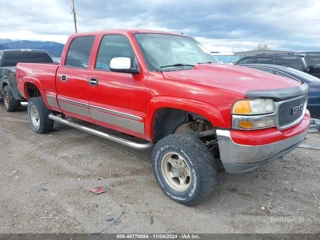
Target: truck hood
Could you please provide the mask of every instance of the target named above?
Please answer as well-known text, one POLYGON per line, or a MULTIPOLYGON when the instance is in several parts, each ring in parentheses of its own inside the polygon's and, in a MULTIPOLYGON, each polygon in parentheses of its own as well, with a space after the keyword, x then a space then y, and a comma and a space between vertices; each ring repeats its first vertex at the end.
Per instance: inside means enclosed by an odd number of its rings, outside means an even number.
POLYGON ((301 83, 291 79, 274 75, 250 68, 240 66, 224 64, 201 64, 196 66, 191 70, 182 70, 163 72, 163 78, 170 80, 182 81, 202 85, 219 88, 243 94, 251 90, 261 90, 290 88, 301 85, 301 83))

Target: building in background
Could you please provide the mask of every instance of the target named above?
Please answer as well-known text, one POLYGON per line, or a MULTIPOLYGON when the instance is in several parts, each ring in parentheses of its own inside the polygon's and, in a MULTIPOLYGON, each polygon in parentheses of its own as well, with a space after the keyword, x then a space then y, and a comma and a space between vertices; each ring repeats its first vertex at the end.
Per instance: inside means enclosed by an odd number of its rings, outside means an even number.
POLYGON ((232 52, 216 52, 212 51, 214 52, 210 52, 216 59, 222 63, 231 63, 238 60, 242 56, 237 56, 232 52))
POLYGON ((234 52, 234 55, 242 57, 247 56, 254 56, 258 54, 271 54, 282 53, 280 54, 289 53, 296 53, 292 51, 287 51, 271 50, 251 50, 249 51, 244 51, 238 52, 234 52))

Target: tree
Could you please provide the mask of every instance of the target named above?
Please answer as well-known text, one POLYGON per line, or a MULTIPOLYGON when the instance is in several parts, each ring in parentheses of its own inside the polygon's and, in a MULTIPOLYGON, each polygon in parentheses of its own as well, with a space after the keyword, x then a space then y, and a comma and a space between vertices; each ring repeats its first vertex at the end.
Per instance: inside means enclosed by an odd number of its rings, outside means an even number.
POLYGON ((259 43, 258 45, 257 43, 257 46, 255 50, 269 50, 268 45, 267 44, 263 44, 259 43))

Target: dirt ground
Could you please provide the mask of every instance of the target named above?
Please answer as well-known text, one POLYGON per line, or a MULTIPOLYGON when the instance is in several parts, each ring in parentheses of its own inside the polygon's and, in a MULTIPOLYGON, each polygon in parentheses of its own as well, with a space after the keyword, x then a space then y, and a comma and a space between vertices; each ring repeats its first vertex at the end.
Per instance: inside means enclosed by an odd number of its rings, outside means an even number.
MULTIPOLYGON (((151 165, 151 151, 137 151, 60 124, 55 123, 55 130, 51 133, 43 135, 35 134, 28 125, 26 109, 13 113, 6 113, 1 102, 0 112, 0 233, 166 233, 170 232, 181 233, 320 233, 320 151, 299 148, 281 160, 275 161, 252 172, 240 175, 228 174, 224 172, 219 174, 220 181, 213 194, 199 206, 187 207, 174 202, 164 195, 154 180, 151 165), (88 191, 98 186, 104 187, 107 192, 98 196, 88 191)), ((320 133, 310 133, 306 143, 320 146, 320 133)))

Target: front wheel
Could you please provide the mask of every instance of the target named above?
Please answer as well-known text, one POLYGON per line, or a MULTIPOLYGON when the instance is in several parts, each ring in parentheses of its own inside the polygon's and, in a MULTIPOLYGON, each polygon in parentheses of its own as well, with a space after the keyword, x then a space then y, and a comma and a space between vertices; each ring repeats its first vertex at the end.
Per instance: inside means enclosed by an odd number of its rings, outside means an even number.
POLYGON ((201 201, 210 194, 217 182, 217 172, 214 159, 207 147, 195 136, 184 134, 172 134, 161 139, 154 147, 152 155, 152 164, 155 177, 157 182, 164 193, 172 199, 185 205, 195 205, 201 201))
POLYGON ((28 116, 29 122, 32 128, 35 132, 40 134, 49 132, 53 129, 54 121, 49 118, 49 114, 53 113, 46 107, 46 106, 42 98, 40 97, 34 97, 29 100, 28 105, 28 116))

